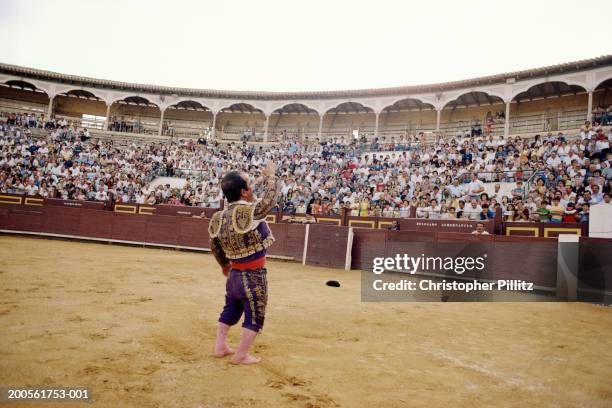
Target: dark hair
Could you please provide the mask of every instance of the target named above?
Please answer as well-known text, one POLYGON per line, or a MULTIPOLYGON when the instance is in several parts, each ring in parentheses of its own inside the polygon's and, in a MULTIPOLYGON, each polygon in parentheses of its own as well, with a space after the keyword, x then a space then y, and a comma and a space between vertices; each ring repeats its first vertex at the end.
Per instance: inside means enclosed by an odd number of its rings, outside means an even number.
POLYGON ((233 171, 226 174, 223 178, 221 182, 221 188, 228 202, 234 202, 239 200, 241 196, 241 191, 248 188, 247 184, 239 172, 233 171))

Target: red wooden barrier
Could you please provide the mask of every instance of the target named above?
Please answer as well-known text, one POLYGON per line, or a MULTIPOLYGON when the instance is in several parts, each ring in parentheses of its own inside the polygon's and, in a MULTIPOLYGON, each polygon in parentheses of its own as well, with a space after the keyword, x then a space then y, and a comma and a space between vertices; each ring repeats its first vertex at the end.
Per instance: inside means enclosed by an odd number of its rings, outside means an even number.
POLYGON ((491 234, 487 235, 480 235, 472 234, 467 232, 463 233, 445 232, 437 232, 437 242, 455 242, 459 241, 464 242, 474 242, 493 241, 494 235, 491 234))
POLYGON ((180 227, 178 241, 178 245, 197 248, 209 248, 209 237, 208 230, 209 220, 183 217, 179 222, 180 227))
POLYGON ((387 231, 382 230, 359 228, 353 228, 353 239, 351 268, 354 269, 367 270, 371 269, 374 257, 382 257, 385 252, 385 248, 387 236, 388 236, 387 231))
POLYGON ((287 228, 289 224, 281 223, 272 223, 268 225, 275 239, 275 241, 271 247, 267 251, 270 255, 285 256, 288 236, 288 232, 287 228))
POLYGON ((212 218, 213 214, 218 211, 220 211, 219 209, 209 208, 205 208, 205 212, 206 216, 208 219, 212 218))
POLYGON ((474 221, 468 220, 439 220, 427 219, 403 218, 400 221, 400 230, 405 231, 440 231, 462 233, 470 233, 475 230, 478 223, 480 222, 484 223, 486 230, 492 235, 494 231, 494 222, 491 220, 482 221, 478 220, 474 221))
POLYGON ((183 206, 162 204, 162 205, 151 206, 155 209, 151 212, 157 215, 180 216, 186 216, 191 217, 195 215, 200 216, 203 211, 204 213, 206 209, 203 207, 183 206))
POLYGON ((271 223, 273 224, 268 224, 275 238, 275 243, 268 249, 268 254, 273 255, 291 258, 297 261, 301 261, 303 255, 306 226, 301 224, 271 223))
POLYGON ((522 279, 540 286, 552 288, 556 287, 557 251, 557 244, 556 240, 512 237, 503 237, 490 235, 482 236, 460 233, 433 232, 389 231, 357 228, 353 230, 354 236, 352 254, 352 269, 371 270, 374 257, 394 257, 398 254, 406 254, 412 257, 424 256, 429 257, 452 257, 467 256, 478 257, 487 254, 486 267, 483 271, 464 272, 463 277, 495 280, 500 279, 522 279))
POLYGON ((80 215, 81 213, 79 208, 65 208, 57 206, 47 206, 43 208, 44 214, 44 223, 42 232, 70 235, 78 235, 80 228, 80 215))
MULTIPOLYGON (((461 255, 471 251, 487 253, 487 269, 474 277, 485 279, 522 279, 546 287, 556 287, 556 267, 557 243, 555 239, 543 238, 545 230, 551 236, 551 228, 563 228, 568 224, 535 223, 507 223, 506 227, 515 225, 538 229, 538 238, 514 236, 477 236, 465 233, 446 232, 441 230, 422 231, 435 225, 414 225, 422 230, 389 231, 382 229, 353 228, 354 238, 352 256, 352 267, 358 269, 371 269, 373 258, 383 256, 390 257, 400 254, 438 256, 442 253, 461 255)), ((104 238, 143 243, 153 243, 201 248, 208 248, 208 220, 188 217, 137 214, 140 207, 132 206, 135 214, 97 210, 60 204, 61 200, 49 205, 17 204, 18 197, 7 201, 15 203, 0 206, 0 228, 17 231, 40 232, 87 237, 104 238)), ((307 264, 338 268, 344 268, 349 228, 318 224, 311 224, 306 259, 307 264)), ((580 284, 582 289, 612 290, 612 278, 609 277, 612 263, 611 240, 590 238, 581 238, 580 269, 584 274, 580 284)), ((304 245, 306 225, 280 223, 269 225, 277 241, 270 249, 269 254, 291 257, 301 261, 304 245)), ((443 229, 444 220, 402 220, 401 221, 433 223, 443 229)), ((450 226, 467 232, 465 227, 456 227, 457 220, 450 226)), ((578 224, 570 224, 569 227, 585 227, 578 224)), ((119 209, 132 211, 128 207, 119 209)), ((98 207, 101 203, 91 203, 98 207)))
POLYGON ((42 207, 44 204, 44 200, 42 197, 34 196, 24 196, 23 201, 23 207, 31 209, 33 207, 42 207))
POLYGON ((145 235, 143 241, 149 243, 153 243, 178 246, 180 230, 180 223, 177 223, 177 217, 156 215, 154 216, 146 217, 146 222, 145 235))
POLYGON ((346 252, 348 237, 348 228, 328 225, 316 224, 309 224, 309 235, 306 259, 306 263, 310 265, 330 267, 331 268, 344 268, 346 260, 346 252))
POLYGON ((146 223, 149 216, 145 215, 134 215, 115 213, 115 217, 113 223, 112 239, 139 242, 144 242, 146 234, 146 223))
POLYGON ((59 199, 51 199, 47 198, 43 200, 44 206, 58 206, 74 208, 85 208, 95 210, 103 210, 106 208, 106 204, 104 202, 94 201, 65 200, 59 199))
POLYGON ((557 259, 557 253, 558 245, 556 240, 541 240, 535 241, 523 238, 522 241, 510 242, 494 239, 494 251, 491 262, 491 268, 487 268, 487 274, 483 275, 483 278, 490 279, 520 279, 531 282, 538 286, 553 288, 556 287, 557 259))
MULTIPOLYGON (((15 205, 0 207, 0 229, 46 233, 81 237, 102 238, 139 243, 146 243, 201 248, 209 248, 208 219, 157 215, 132 214, 88 209, 87 208, 66 206, 59 200, 52 205, 41 207, 27 207, 15 205)), ((301 260, 304 246, 305 226, 288 224, 269 224, 277 240, 269 251, 271 255, 290 257, 296 260, 301 260)))
POLYGON ((102 211, 83 208, 79 210, 79 217, 80 221, 79 230, 77 235, 85 237, 103 238, 110 239, 112 238, 113 227, 116 215, 109 211, 102 211))
POLYGON ((504 222, 502 228, 502 234, 508 236, 527 236, 532 237, 555 238, 560 234, 574 234, 582 236, 588 236, 588 231, 587 224, 577 223, 560 223, 538 222, 504 222))
POLYGON ((318 224, 324 224, 328 225, 341 226, 342 224, 342 219, 340 216, 336 215, 315 215, 318 224))
POLYGON ((7 206, 18 206, 23 204, 24 199, 24 195, 10 194, 4 193, 0 193, 0 205, 2 206, 6 205, 7 206))
POLYGON ((294 260, 301 261, 303 256, 305 237, 306 225, 291 224, 287 224, 287 236, 286 241, 285 252, 284 256, 292 257, 294 260))
MULTIPOLYGON (((435 254, 437 237, 436 233, 430 232, 395 231, 394 231, 385 231, 385 250, 377 256, 393 257, 397 254, 402 254, 407 253, 412 255, 410 256, 419 256, 422 254, 435 254)), ((372 246, 376 246, 376 244, 372 244, 372 246)))
POLYGON ((612 293, 612 239, 580 237, 579 267, 579 291, 587 292, 591 292, 590 300, 598 300, 592 296, 592 291, 605 292, 612 293))
POLYGON ((10 208, 8 216, 8 225, 7 229, 12 230, 34 232, 43 232, 44 214, 43 209, 33 210, 26 210, 19 208, 10 208))
POLYGON ((353 216, 349 216, 347 222, 349 227, 364 228, 369 228, 373 229, 377 228, 378 217, 367 217, 353 216))
POLYGON ((8 229, 9 223, 9 216, 10 210, 8 207, 0 206, 0 229, 8 229))

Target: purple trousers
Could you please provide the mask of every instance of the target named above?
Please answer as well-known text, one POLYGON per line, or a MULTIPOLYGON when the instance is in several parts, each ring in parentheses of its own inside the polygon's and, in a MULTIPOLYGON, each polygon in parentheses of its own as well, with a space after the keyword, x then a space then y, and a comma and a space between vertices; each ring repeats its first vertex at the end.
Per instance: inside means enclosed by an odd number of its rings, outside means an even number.
POLYGON ((267 302, 267 272, 266 268, 260 268, 258 269, 249 269, 245 270, 231 269, 226 282, 226 287, 225 304, 222 312, 219 318, 219 322, 232 326, 238 323, 244 311, 245 316, 242 327, 258 332, 263 328, 265 313, 267 302))

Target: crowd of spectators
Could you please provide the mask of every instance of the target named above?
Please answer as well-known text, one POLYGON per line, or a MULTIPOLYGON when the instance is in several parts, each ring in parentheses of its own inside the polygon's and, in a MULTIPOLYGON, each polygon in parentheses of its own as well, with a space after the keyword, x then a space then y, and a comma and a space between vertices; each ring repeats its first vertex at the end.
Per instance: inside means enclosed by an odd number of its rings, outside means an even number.
POLYGON ((607 108, 603 105, 599 105, 592 111, 593 123, 596 125, 607 126, 612 125, 612 105, 608 105, 607 108))
MULTIPOLYGON (((79 123, 74 120, 68 120, 65 118, 46 118, 44 114, 31 112, 29 113, 2 113, 6 118, 6 124, 30 129, 35 128, 54 129, 62 127, 70 127, 76 132, 86 133, 88 129, 79 127, 79 123)), ((142 119, 138 118, 127 119, 123 116, 112 116, 107 126, 107 130, 117 132, 136 133, 157 134, 158 129, 151 127, 156 123, 145 123, 142 119)), ((162 124, 162 135, 169 136, 175 136, 175 127, 172 121, 164 120, 162 124)), ((204 129, 207 133, 209 129, 204 129)))
POLYGON ((86 131, 78 131, 72 127, 62 126, 50 130, 48 137, 41 139, 34 139, 30 128, 0 122, 0 192, 41 196, 47 198, 105 201, 112 200, 123 202, 146 202, 152 204, 172 201, 171 190, 167 188, 152 188, 149 183, 153 177, 179 150, 178 146, 139 146, 133 145, 123 148, 114 147, 112 143, 89 139, 86 131))
POLYGON ((274 160, 278 164, 282 194, 277 209, 292 214, 339 214, 344 207, 351 215, 397 217, 407 217, 416 213, 417 218, 482 220, 492 218, 498 209, 507 221, 587 222, 591 205, 610 205, 612 178, 611 131, 593 127, 587 121, 579 135, 551 134, 531 140, 477 135, 450 137, 438 136, 433 143, 423 144, 418 137, 382 138, 369 142, 348 137, 340 137, 325 141, 302 142, 289 137, 269 148, 257 147, 246 142, 223 145, 208 142, 198 143, 191 140, 159 144, 115 146, 110 142, 90 139, 89 132, 55 122, 44 139, 34 139, 28 128, 48 126, 20 115, 0 124, 0 193, 22 193, 54 198, 132 203, 187 205, 219 208, 223 203, 218 181, 228 170, 241 169, 257 179, 260 175, 260 168, 266 160, 274 160), (174 188, 167 184, 154 187, 151 182, 156 176, 180 176, 187 180, 183 187, 174 188))
POLYGON ((43 114, 30 112, 18 114, 14 113, 7 113, 3 112, 2 116, 6 117, 5 124, 9 126, 20 128, 25 129, 44 129, 49 130, 63 128, 67 129, 70 128, 71 132, 79 135, 77 136, 86 139, 90 137, 90 134, 87 128, 79 128, 78 124, 72 121, 69 121, 64 118, 48 118, 43 114))
MULTIPOLYGON (((127 120, 123 117, 112 116, 109 121, 107 126, 108 130, 113 131, 119 132, 140 133, 145 133, 145 129, 142 122, 140 118, 135 118, 131 120, 127 120)), ((167 123, 166 126, 167 129, 167 123)))

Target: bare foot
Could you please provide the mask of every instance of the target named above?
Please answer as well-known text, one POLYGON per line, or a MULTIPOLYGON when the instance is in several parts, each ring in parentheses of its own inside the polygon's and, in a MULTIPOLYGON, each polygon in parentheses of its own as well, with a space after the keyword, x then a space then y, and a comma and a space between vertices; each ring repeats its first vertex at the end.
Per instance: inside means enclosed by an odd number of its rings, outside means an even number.
POLYGON ((233 354, 234 352, 230 347, 226 345, 224 348, 218 349, 215 348, 214 355, 215 357, 220 358, 233 354))
POLYGON ((232 364, 244 364, 242 365, 256 364, 260 362, 260 359, 252 356, 248 354, 247 354, 242 357, 243 358, 238 358, 234 357, 232 360, 232 364))

